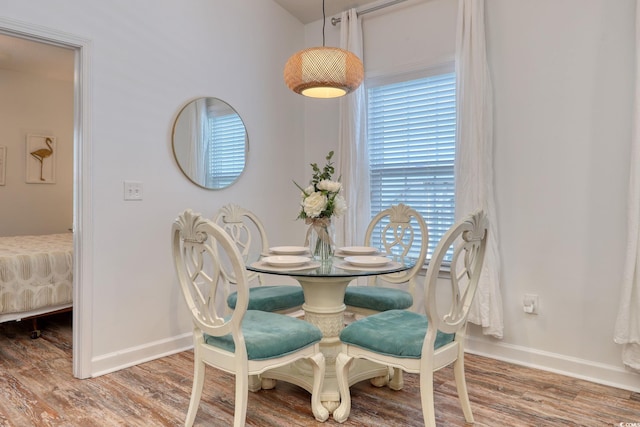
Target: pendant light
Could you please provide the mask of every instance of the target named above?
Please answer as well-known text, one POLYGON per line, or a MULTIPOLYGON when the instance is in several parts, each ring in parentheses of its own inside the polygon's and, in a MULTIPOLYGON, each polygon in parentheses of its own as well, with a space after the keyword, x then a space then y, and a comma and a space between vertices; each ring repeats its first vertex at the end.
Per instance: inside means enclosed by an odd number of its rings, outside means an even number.
POLYGON ((322 4, 323 12, 323 46, 305 49, 296 53, 288 59, 284 69, 284 81, 292 91, 305 96, 317 98, 333 98, 345 95, 356 89, 362 82, 364 75, 363 63, 354 53, 339 48, 331 47, 325 47, 325 4, 323 0, 322 4))

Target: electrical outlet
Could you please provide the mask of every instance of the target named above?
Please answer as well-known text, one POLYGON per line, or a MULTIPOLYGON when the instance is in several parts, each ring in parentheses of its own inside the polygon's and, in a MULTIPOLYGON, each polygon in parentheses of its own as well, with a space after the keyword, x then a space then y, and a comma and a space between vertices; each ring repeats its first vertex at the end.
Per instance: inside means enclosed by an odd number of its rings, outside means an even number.
POLYGON ((130 181, 124 181, 124 201, 141 201, 143 198, 143 186, 142 182, 130 181))
POLYGON ((530 314, 538 314, 539 306, 539 299, 538 295, 532 294, 525 294, 523 300, 523 309, 525 313, 530 314))

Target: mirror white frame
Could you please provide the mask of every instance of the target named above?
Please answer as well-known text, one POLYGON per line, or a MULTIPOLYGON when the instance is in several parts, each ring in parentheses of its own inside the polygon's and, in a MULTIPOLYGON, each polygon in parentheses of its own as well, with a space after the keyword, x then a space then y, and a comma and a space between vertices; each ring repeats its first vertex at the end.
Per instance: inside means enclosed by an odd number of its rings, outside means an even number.
POLYGON ((185 105, 179 113, 174 123, 172 138, 173 153, 179 167, 185 176, 193 183, 203 188, 215 190, 223 189, 228 187, 238 180, 245 168, 248 151, 248 136, 245 125, 236 110, 224 101, 214 97, 204 97, 193 100, 185 105))

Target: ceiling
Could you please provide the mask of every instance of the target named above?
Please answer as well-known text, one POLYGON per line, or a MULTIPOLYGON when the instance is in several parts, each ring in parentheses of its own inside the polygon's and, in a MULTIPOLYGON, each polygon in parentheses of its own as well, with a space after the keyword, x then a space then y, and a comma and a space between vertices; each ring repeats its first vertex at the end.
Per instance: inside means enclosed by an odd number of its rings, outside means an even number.
MULTIPOLYGON (((306 24, 322 19, 323 15, 322 10, 322 0, 273 0, 303 23, 306 24)), ((374 3, 380 3, 380 0, 325 0, 325 11, 326 17, 331 17, 351 8, 358 8, 364 5, 374 3)))

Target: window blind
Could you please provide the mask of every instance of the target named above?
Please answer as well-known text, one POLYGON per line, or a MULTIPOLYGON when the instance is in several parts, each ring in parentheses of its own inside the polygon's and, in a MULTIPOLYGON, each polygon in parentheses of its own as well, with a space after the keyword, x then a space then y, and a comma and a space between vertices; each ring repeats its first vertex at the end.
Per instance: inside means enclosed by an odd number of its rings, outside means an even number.
MULTIPOLYGON (((429 227, 429 258, 442 236, 454 222, 455 196, 454 175, 456 115, 455 91, 455 72, 407 81, 368 88, 368 145, 369 151, 372 216, 393 204, 404 203, 421 213, 429 227)), ((378 230, 373 239, 380 239, 378 230)), ((418 251, 410 255, 418 256, 418 251)))
POLYGON ((242 121, 237 113, 228 115, 219 115, 209 119, 210 131, 211 136, 208 154, 207 181, 207 187, 223 188, 233 183, 244 169, 245 155, 245 146, 246 132, 242 121))

